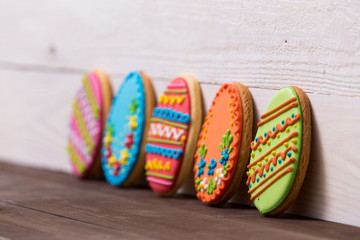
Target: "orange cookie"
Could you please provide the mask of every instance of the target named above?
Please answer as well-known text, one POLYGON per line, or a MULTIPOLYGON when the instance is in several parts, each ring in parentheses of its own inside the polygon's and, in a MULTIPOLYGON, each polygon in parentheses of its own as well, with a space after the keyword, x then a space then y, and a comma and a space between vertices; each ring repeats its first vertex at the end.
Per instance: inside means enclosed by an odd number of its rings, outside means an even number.
POLYGON ((201 200, 211 205, 222 204, 229 200, 234 193, 238 188, 247 164, 250 151, 249 145, 252 137, 253 108, 251 96, 249 90, 243 85, 239 83, 225 84, 221 87, 213 101, 205 120, 199 137, 195 159, 194 171, 195 175, 195 187, 197 191, 197 197, 201 200))

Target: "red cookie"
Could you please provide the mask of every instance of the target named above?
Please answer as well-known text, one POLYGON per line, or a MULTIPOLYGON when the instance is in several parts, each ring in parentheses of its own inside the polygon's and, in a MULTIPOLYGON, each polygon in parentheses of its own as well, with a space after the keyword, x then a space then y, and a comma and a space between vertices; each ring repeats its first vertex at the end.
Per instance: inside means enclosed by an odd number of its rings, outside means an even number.
POLYGON ((186 75, 182 75, 171 82, 167 87, 164 93, 159 99, 159 103, 153 112, 146 147, 146 165, 145 167, 147 179, 151 188, 157 193, 161 195, 171 195, 180 187, 190 172, 193 162, 193 155, 195 150, 197 137, 200 130, 202 115, 202 109, 200 88, 198 83, 193 77, 186 75))

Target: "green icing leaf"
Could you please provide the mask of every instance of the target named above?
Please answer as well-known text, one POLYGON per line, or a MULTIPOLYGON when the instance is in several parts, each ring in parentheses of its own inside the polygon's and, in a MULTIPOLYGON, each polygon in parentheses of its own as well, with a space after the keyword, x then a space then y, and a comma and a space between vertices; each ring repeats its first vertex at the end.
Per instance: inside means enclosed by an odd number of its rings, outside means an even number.
POLYGON ((201 143, 203 144, 199 147, 198 152, 201 157, 205 158, 205 156, 207 152, 207 148, 206 148, 204 143, 201 143))
POLYGON ((223 145, 224 144, 225 147, 226 145, 226 135, 223 135, 222 140, 223 145))
POLYGON ((202 179, 200 178, 199 178, 195 180, 195 183, 198 184, 200 183, 202 179))
MULTIPOLYGON (((219 145, 220 150, 223 151, 223 149, 229 147, 229 146, 233 139, 233 136, 229 133, 231 133, 229 129, 226 132, 226 134, 222 136, 222 141, 219 145)), ((232 149, 231 146, 228 152, 229 153, 230 153, 232 149)))
POLYGON ((228 176, 227 175, 227 169, 231 166, 229 164, 225 164, 227 165, 223 166, 224 173, 224 177, 228 176))
POLYGON ((113 132, 113 125, 111 124, 110 123, 107 127, 106 132, 107 130, 108 134, 112 136, 113 132))
POLYGON ((225 137, 225 141, 224 143, 227 148, 232 141, 233 139, 233 137, 230 133, 230 132, 229 128, 226 132, 226 134, 223 138, 225 137))
POLYGON ((224 145, 223 143, 220 143, 219 146, 220 151, 223 151, 224 145))
POLYGON ((213 192, 216 188, 216 184, 213 178, 212 177, 209 181, 208 188, 207 187, 207 192, 208 194, 212 194, 213 192))
POLYGON ((138 104, 135 98, 134 99, 133 97, 132 102, 129 108, 130 113, 133 114, 136 112, 138 105, 138 104))

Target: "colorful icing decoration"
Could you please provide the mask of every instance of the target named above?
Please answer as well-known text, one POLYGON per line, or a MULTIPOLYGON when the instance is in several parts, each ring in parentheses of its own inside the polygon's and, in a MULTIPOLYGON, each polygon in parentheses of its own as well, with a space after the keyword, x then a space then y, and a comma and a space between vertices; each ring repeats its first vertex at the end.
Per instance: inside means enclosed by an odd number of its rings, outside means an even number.
POLYGON ((107 78, 105 80, 100 77, 104 76, 101 72, 97 73, 95 72, 84 76, 81 87, 77 93, 73 105, 73 110, 70 122, 70 131, 67 149, 70 156, 72 169, 74 174, 79 177, 87 177, 93 171, 97 164, 98 156, 100 149, 104 115, 108 112, 104 107, 111 97, 111 92, 107 78))
MULTIPOLYGON (((159 194, 166 195, 173 192, 178 186, 180 171, 184 164, 184 158, 188 141, 188 137, 191 125, 191 113, 192 108, 191 101, 191 88, 188 81, 185 77, 178 77, 171 82, 167 87, 163 95, 161 95, 158 102, 158 106, 154 109, 152 117, 150 120, 150 126, 147 138, 147 143, 145 148, 146 154, 145 174, 151 188, 159 194)), ((198 124, 198 129, 200 128, 200 124, 198 124)), ((199 112, 201 113, 201 108, 199 112)))
POLYGON ((303 120, 302 111, 297 93, 292 87, 284 87, 274 97, 268 106, 265 114, 261 115, 261 120, 258 124, 259 128, 256 135, 255 139, 251 144, 252 150, 247 175, 248 192, 251 196, 251 199, 262 214, 267 214, 273 211, 281 205, 287 197, 292 188, 297 173, 302 145, 303 133, 303 120))
MULTIPOLYGON (((247 127, 248 133, 246 139, 250 143, 251 131, 252 116, 252 110, 247 111, 251 116, 248 117, 251 121, 246 122, 246 126, 244 126, 243 119, 243 106, 237 85, 233 84, 224 84, 217 93, 206 117, 199 137, 195 159, 194 171, 195 177, 195 188, 197 192, 197 197, 204 202, 211 204, 219 204, 227 201, 232 195, 223 196, 228 190, 231 183, 237 180, 237 187, 240 182, 240 178, 234 179, 235 174, 242 175, 241 171, 235 173, 238 165, 240 147, 247 148, 247 144, 241 147, 242 133, 243 128, 247 127)), ((246 150, 247 154, 243 160, 242 169, 243 171, 246 165, 249 152, 246 150)), ((248 105, 246 109, 250 108, 248 105)))
POLYGON ((144 80, 141 72, 136 71, 129 74, 125 79, 114 98, 107 122, 103 140, 102 159, 102 167, 107 181, 113 185, 119 186, 126 183, 136 164, 138 159, 144 129, 146 113, 146 102, 144 80))

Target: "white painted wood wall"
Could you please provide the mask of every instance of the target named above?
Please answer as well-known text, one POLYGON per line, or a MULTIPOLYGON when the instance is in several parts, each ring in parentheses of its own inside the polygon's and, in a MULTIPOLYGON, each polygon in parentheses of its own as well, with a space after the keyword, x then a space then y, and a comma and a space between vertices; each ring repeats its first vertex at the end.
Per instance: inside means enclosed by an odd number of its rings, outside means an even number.
MULTIPOLYGON (((70 171, 65 149, 68 121, 72 99, 79 84, 83 73, 95 68, 100 68, 108 72, 116 90, 126 74, 135 69, 142 69, 152 77, 157 95, 163 91, 167 82, 181 73, 192 73, 200 80, 207 108, 220 85, 225 82, 239 81, 250 88, 254 100, 256 122, 277 89, 287 85, 295 85, 304 89, 310 97, 313 117, 313 142, 309 171, 299 198, 289 212, 311 217, 360 226, 360 183, 360 142, 360 3, 353 1, 299 1, 285 0, 281 1, 251 0, 240 1, 208 0, 195 1, 189 0, 168 1, 126 0, 121 1, 69 0, 54 1, 48 0, 0 0, 0 158, 13 163, 61 171, 70 171)), ((232 201, 248 204, 248 196, 244 187, 232 201)))

